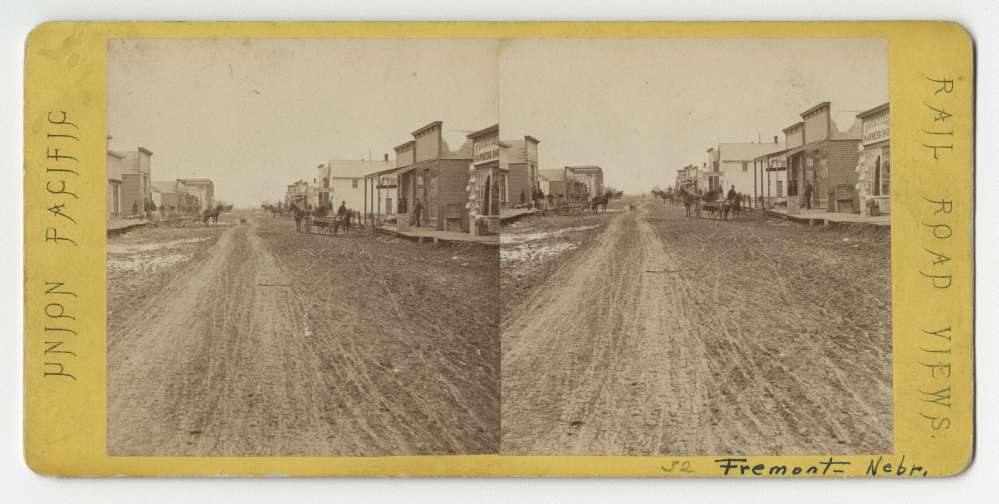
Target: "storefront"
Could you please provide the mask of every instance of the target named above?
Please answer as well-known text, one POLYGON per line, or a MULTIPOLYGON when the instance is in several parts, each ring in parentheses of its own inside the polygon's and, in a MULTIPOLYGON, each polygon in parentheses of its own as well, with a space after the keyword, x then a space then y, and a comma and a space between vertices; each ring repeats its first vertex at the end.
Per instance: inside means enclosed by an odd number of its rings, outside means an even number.
POLYGON ((469 221, 469 233, 473 236, 498 233, 500 226, 500 212, 506 201, 505 195, 508 183, 509 168, 507 164, 505 144, 499 139, 499 125, 494 125, 467 135, 472 144, 472 158, 469 165, 468 200, 466 205, 469 221))
POLYGON ((890 214, 890 188, 891 184, 890 153, 890 117, 889 104, 886 103, 856 115, 861 121, 862 138, 859 148, 859 158, 856 170, 857 174, 856 188, 859 198, 860 211, 866 216, 890 214))
POLYGON ((787 137, 786 144, 790 149, 786 152, 788 211, 793 213, 798 209, 818 209, 837 212, 857 212, 855 188, 856 183, 857 143, 860 139, 860 127, 859 122, 846 131, 840 131, 832 120, 829 102, 824 102, 800 114, 804 120, 784 130, 787 137))

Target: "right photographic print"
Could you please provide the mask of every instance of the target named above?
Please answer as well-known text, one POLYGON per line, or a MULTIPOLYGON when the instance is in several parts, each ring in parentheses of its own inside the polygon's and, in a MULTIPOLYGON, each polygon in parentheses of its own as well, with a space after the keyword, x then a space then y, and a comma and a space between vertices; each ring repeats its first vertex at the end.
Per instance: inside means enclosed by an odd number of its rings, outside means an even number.
POLYGON ((505 455, 837 455, 889 453, 893 450, 890 121, 887 40, 878 38, 824 39, 550 39, 503 39, 499 45, 499 126, 478 141, 500 151, 497 175, 489 202, 501 208, 501 453, 505 455))

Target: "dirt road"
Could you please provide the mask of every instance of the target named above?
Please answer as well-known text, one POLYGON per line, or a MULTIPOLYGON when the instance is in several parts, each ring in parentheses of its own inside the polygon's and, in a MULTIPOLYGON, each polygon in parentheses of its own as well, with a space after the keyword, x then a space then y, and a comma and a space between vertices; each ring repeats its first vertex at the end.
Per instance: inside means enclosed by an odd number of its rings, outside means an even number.
POLYGON ((890 358, 890 287, 887 281, 887 245, 877 243, 863 250, 835 247, 840 237, 809 235, 799 242, 786 239, 801 234, 797 228, 777 229, 766 220, 749 218, 739 223, 684 219, 679 208, 649 204, 614 217, 593 246, 573 256, 511 312, 503 314, 502 447, 506 454, 579 455, 877 453, 891 448, 890 358), (840 263, 863 260, 871 270, 866 277, 851 277, 859 272, 840 263), (875 305, 870 311, 850 308, 863 302, 875 305), (796 271, 811 278, 801 281, 789 275, 796 271), (865 292, 850 298, 849 287, 865 292))
POLYGON ((373 455, 491 453, 498 448, 498 330, 498 302, 495 255, 472 250, 414 250, 415 245, 362 234, 344 238, 297 234, 291 222, 258 217, 224 229, 202 259, 183 264, 160 290, 116 302, 109 336, 108 445, 112 455, 373 455), (455 284, 477 289, 458 301, 455 284), (427 284, 423 276, 438 278, 427 284))

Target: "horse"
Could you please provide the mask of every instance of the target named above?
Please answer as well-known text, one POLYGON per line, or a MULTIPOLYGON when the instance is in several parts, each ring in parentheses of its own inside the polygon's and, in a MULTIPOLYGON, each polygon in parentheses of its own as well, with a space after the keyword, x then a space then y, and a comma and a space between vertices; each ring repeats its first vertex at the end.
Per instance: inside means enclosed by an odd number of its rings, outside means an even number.
POLYGON ((351 217, 351 213, 347 211, 347 213, 335 216, 333 223, 333 234, 335 237, 342 228, 344 236, 348 236, 350 231, 352 218, 351 217))
POLYGON ((591 202, 591 209, 594 213, 598 213, 598 208, 601 208, 604 213, 606 212, 608 202, 609 198, 606 194, 594 197, 591 202))
POLYGON ((218 219, 220 212, 220 208, 216 208, 209 210, 205 210, 202 215, 202 223, 207 226, 210 220, 213 225, 217 225, 218 219))
POLYGON ((636 210, 637 206, 633 203, 629 203, 628 207, 630 212, 632 212, 636 210))
POLYGON ((678 192, 682 199, 687 217, 695 216, 700 217, 701 207, 701 200, 696 192, 692 192, 685 189, 680 189, 678 192))
POLYGON ((732 214, 734 220, 738 220, 741 214, 742 208, 742 194, 738 194, 730 203, 730 210, 732 214))
POLYGON ((272 218, 276 218, 283 213, 281 209, 277 206, 268 204, 265 204, 261 206, 264 210, 272 215, 272 218))

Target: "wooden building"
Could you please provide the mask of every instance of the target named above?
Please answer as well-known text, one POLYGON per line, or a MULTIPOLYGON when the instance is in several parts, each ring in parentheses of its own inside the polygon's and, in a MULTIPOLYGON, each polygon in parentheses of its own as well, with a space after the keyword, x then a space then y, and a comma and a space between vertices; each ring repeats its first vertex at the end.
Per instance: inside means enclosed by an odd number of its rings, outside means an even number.
POLYGON ((858 143, 860 139, 860 121, 856 121, 847 131, 840 131, 832 119, 830 102, 822 102, 800 114, 803 120, 784 129, 786 153, 789 196, 788 203, 790 212, 807 207, 846 212, 857 211, 859 204, 856 197, 855 185, 857 181, 858 143), (806 182, 812 186, 811 202, 804 201, 806 182))
POLYGON ((721 143, 707 150, 707 165, 710 169, 706 174, 706 179, 703 186, 706 190, 719 189, 724 193, 734 186, 736 192, 746 195, 754 194, 756 179, 754 169, 754 163, 757 157, 784 150, 783 146, 778 142, 779 138, 774 135, 772 143, 721 143))
POLYGON ((594 165, 587 165, 585 166, 568 166, 564 167, 564 180, 571 180, 581 183, 584 190, 580 192, 577 184, 568 184, 566 193, 569 200, 576 199, 588 200, 596 196, 603 194, 604 190, 602 168, 594 165))
POLYGON ((123 217, 122 172, 127 169, 124 155, 119 153, 108 150, 107 155, 106 167, 107 171, 107 219, 123 217))
POLYGON ((134 217, 145 216, 152 199, 151 172, 151 160, 152 152, 142 147, 138 147, 135 151, 121 152, 108 151, 109 167, 114 166, 120 175, 118 214, 123 217, 134 217))
POLYGON ((398 167, 395 172, 398 183, 399 204, 397 218, 399 230, 406 230, 414 226, 431 227, 441 230, 468 230, 467 189, 472 152, 471 141, 467 141, 458 149, 452 150, 444 139, 442 122, 435 121, 412 132, 413 140, 396 147, 398 167))
POLYGON ((858 176, 857 188, 860 210, 863 215, 868 216, 883 214, 890 214, 890 182, 891 178, 890 161, 890 117, 889 104, 885 103, 856 115, 861 121, 862 134, 858 164, 856 169, 858 176))
POLYGON ((507 151, 507 164, 508 168, 506 188, 507 200, 507 206, 523 206, 532 202, 535 193, 539 187, 539 163, 538 146, 540 141, 533 136, 527 135, 523 139, 513 140, 507 140, 502 142, 507 151))

